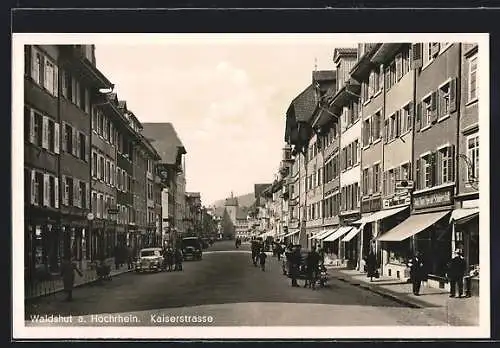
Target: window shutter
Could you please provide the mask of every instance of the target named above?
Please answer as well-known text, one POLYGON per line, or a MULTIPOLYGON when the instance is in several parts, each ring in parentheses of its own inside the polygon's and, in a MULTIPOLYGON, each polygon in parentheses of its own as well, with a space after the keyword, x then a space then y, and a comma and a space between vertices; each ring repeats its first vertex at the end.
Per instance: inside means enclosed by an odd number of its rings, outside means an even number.
POLYGON ((385 120, 384 123, 384 142, 386 143, 388 142, 389 128, 389 120, 385 120))
POLYGON ((34 110, 30 108, 30 126, 29 124, 30 130, 30 142, 34 144, 36 135, 35 132, 35 124, 36 122, 34 110))
POLYGON ((62 149, 65 153, 66 152, 68 151, 67 146, 67 139, 68 135, 66 133, 66 124, 67 123, 63 122, 61 124, 62 129, 61 134, 62 132, 62 149))
POLYGON ((85 160, 88 164, 89 163, 90 157, 89 158, 90 154, 89 138, 90 137, 86 135, 85 138, 85 160))
POLYGON ((34 81, 39 82, 41 81, 38 81, 39 77, 39 66, 37 60, 37 51, 32 45, 31 50, 31 76, 34 81))
POLYGON ((400 128, 401 127, 400 120, 400 110, 397 110, 395 114, 395 137, 399 137, 400 133, 401 135, 400 128))
POLYGON ((73 206, 80 207, 80 203, 79 198, 80 200, 79 193, 79 180, 75 178, 73 178, 73 206))
POLYGON ((384 194, 387 194, 387 186, 388 186, 387 182, 388 172, 384 172, 383 175, 383 188, 384 194))
POLYGON ((402 76, 402 55, 401 53, 396 56, 396 76, 397 80, 400 80, 402 76))
POLYGON ((422 67, 422 43, 416 43, 412 45, 411 53, 412 52, 411 58, 410 65, 412 69, 417 69, 422 67))
POLYGON ((407 130, 413 128, 413 121, 415 118, 414 111, 415 113, 414 103, 413 101, 408 104, 408 111, 410 116, 410 120, 406 122, 410 122, 407 125, 407 130))
POLYGON ((48 149, 49 146, 48 141, 49 143, 48 134, 48 126, 49 126, 47 117, 43 116, 42 121, 42 147, 46 149, 48 149))
POLYGON ((54 190, 55 204, 55 208, 59 208, 59 179, 58 177, 54 177, 54 190))
POLYGON ((81 141, 80 132, 76 131, 76 154, 78 158, 81 158, 81 141))
POLYGON ((60 127, 59 123, 54 123, 54 152, 57 154, 61 153, 60 152, 60 127))
POLYGON ((430 43, 431 47, 431 54, 434 58, 439 52, 440 48, 440 44, 438 43, 430 43))
POLYGON ((416 165, 415 184, 417 189, 419 189, 422 187, 421 182, 422 175, 421 170, 421 159, 419 158, 417 159, 416 160, 416 165))
POLYGON ((385 89, 388 89, 390 86, 390 69, 388 66, 385 70, 384 76, 385 84, 385 89))
POLYGON ((33 204, 35 203, 36 195, 35 185, 36 181, 36 174, 35 170, 31 170, 31 185, 30 194, 31 198, 30 203, 33 204))
POLYGON ((62 175, 61 182, 61 187, 63 192, 62 193, 62 201, 64 205, 68 205, 67 185, 67 179, 65 175, 62 175))
POLYGON ((422 122, 422 102, 418 102, 420 103, 417 103, 415 123, 415 131, 420 131, 422 122))
POLYGON ((401 178, 401 169, 402 168, 398 167, 394 169, 395 173, 395 180, 400 180, 401 178))
POLYGON ((50 204, 50 184, 49 175, 44 173, 43 176, 43 205, 45 206, 49 206, 50 204))
POLYGON ((373 180, 372 170, 374 169, 370 168, 367 171, 367 181, 366 181, 368 186, 365 192, 369 192, 367 193, 370 194, 374 191, 373 190, 372 178, 373 180))
POLYGON ((78 152, 77 147, 78 149, 77 143, 78 141, 77 132, 75 128, 71 128, 72 132, 72 154, 75 156, 77 156, 78 152))
POLYGON ((61 86, 62 94, 66 99, 68 95, 67 75, 67 72, 61 69, 61 86))
POLYGON ((456 163, 455 154, 455 145, 451 145, 449 149, 450 150, 451 164, 450 168, 449 169, 450 173, 451 181, 456 181, 455 172, 456 174, 455 167, 456 163))
POLYGON ((436 123, 438 118, 438 105, 437 107, 438 102, 437 98, 438 94, 437 91, 434 91, 431 95, 431 111, 432 115, 431 119, 431 123, 436 123))
POLYGON ((439 175, 438 167, 437 152, 433 152, 429 157, 431 162, 430 164, 431 172, 431 187, 434 186, 436 186, 438 183, 438 173, 439 175))
POLYGON ((59 76, 58 67, 55 63, 54 66, 54 75, 53 80, 54 78, 53 89, 53 94, 54 96, 58 96, 59 94, 59 89, 58 91, 59 83, 59 76))
POLYGON ((457 109, 457 100, 458 102, 457 95, 457 78, 455 77, 451 79, 449 89, 449 95, 450 109, 450 113, 453 112, 455 112, 457 109))

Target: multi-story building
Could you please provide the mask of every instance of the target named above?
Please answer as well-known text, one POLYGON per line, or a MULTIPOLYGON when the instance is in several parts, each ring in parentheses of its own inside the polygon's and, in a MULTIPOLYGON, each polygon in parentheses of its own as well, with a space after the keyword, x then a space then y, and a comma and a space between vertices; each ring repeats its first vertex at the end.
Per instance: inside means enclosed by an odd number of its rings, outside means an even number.
POLYGON ((29 277, 36 277, 37 272, 46 273, 58 272, 63 255, 71 256, 80 261, 85 261, 88 257, 87 247, 89 238, 87 216, 90 211, 90 125, 91 101, 100 89, 112 88, 112 84, 96 69, 93 46, 75 45, 60 46, 48 45, 38 46, 28 44, 25 48, 25 172, 26 260, 25 268, 29 277))
POLYGON ((196 235, 200 236, 203 232, 201 222, 202 212, 201 197, 200 192, 186 192, 185 195, 186 196, 185 200, 186 204, 185 211, 186 230, 188 235, 196 235))
POLYGON ((479 92, 478 83, 479 79, 478 72, 478 45, 463 43, 460 52, 461 70, 459 75, 461 79, 460 87, 457 93, 459 97, 459 119, 457 161, 458 177, 455 198, 455 209, 452 214, 453 227, 452 242, 452 250, 459 249, 463 250, 465 259, 469 268, 476 268, 479 264, 479 142, 479 119, 478 110, 479 92))
POLYGON ((179 206, 184 198, 185 190, 183 187, 178 188, 179 184, 185 183, 185 179, 179 179, 179 174, 184 172, 183 156, 187 153, 175 130, 171 123, 143 123, 143 129, 142 133, 146 138, 150 142, 161 157, 157 165, 160 181, 165 185, 162 194, 163 198, 162 201, 167 201, 168 211, 162 210, 162 226, 166 226, 164 241, 168 241, 173 244, 177 240, 178 233, 182 232, 179 228, 179 224, 182 224, 183 217, 179 216, 184 210, 179 206))
POLYGON ((338 81, 336 94, 331 98, 330 105, 334 110, 338 110, 337 115, 341 116, 339 120, 339 129, 340 139, 339 143, 340 195, 339 222, 341 226, 330 235, 323 238, 324 242, 331 243, 331 249, 340 259, 344 259, 346 255, 344 248, 345 244, 341 242, 343 235, 350 231, 348 225, 360 218, 360 184, 361 172, 360 167, 361 149, 360 94, 360 84, 350 77, 350 72, 357 60, 357 49, 351 48, 334 49, 334 61, 336 65, 338 81))
POLYGON ((176 214, 175 212, 177 231, 180 236, 187 234, 186 207, 186 197, 185 193, 186 193, 185 189, 186 185, 185 172, 184 174, 185 168, 185 163, 183 159, 181 169, 176 178, 177 183, 176 184, 176 214))
POLYGON ((388 273, 399 271, 396 260, 401 256, 396 252, 385 250, 385 255, 376 238, 409 216, 410 194, 409 188, 401 189, 398 184, 402 180, 411 180, 411 169, 413 145, 412 137, 413 103, 415 77, 414 72, 410 67, 410 53, 411 45, 407 43, 378 43, 376 44, 359 44, 358 48, 360 52, 358 62, 351 72, 352 77, 361 83, 362 125, 362 170, 361 177, 362 197, 361 208, 362 214, 359 252, 357 263, 372 250, 376 253, 379 264, 388 264, 388 273))
POLYGON ((117 99, 115 94, 99 96, 92 111, 92 147, 91 151, 92 201, 92 210, 94 217, 92 222, 93 230, 89 245, 94 257, 111 257, 111 250, 117 242, 124 246, 126 242, 126 228, 116 226, 119 213, 117 209, 117 149, 118 129, 122 129, 127 123, 117 103, 117 99))

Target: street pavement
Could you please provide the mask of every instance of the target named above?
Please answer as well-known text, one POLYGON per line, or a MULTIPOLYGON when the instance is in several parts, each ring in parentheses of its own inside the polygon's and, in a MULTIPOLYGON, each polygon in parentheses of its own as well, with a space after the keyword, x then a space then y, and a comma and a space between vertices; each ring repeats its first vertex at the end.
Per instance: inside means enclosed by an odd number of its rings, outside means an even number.
POLYGON ((271 326, 301 325, 342 326, 360 325, 373 326, 416 325, 421 326, 450 325, 446 316, 434 308, 413 308, 335 278, 330 279, 329 287, 316 290, 290 287, 290 279, 282 275, 281 264, 276 258, 268 256, 265 273, 252 265, 248 244, 235 249, 233 242, 223 241, 214 244, 203 255, 203 261, 184 261, 183 272, 166 272, 145 274, 127 273, 115 276, 112 281, 75 288, 72 302, 64 302, 64 292, 26 302, 25 312, 26 325, 54 325, 139 326, 152 325, 271 326), (44 318, 47 314, 50 319, 71 316, 71 323, 35 321, 36 318, 44 318))

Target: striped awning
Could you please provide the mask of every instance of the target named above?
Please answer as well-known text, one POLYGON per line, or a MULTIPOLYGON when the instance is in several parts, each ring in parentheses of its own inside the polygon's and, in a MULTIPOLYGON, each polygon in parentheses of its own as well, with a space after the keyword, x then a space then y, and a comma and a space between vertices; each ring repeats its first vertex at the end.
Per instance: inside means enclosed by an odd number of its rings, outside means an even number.
POLYGON ((362 227, 355 227, 349 232, 348 232, 342 240, 344 242, 348 242, 352 240, 362 229, 363 231, 364 225, 360 226, 362 227))
POLYGON ((332 234, 327 237, 322 241, 326 242, 331 242, 335 241, 353 229, 353 227, 351 226, 343 226, 338 229, 332 234))

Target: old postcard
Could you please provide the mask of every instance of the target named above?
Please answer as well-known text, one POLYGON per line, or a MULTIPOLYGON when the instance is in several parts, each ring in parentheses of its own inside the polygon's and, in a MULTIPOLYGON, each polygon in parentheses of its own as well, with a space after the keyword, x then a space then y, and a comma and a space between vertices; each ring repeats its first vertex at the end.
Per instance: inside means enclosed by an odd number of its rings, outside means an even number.
POLYGON ((13 212, 14 338, 441 338, 488 337, 490 325, 489 258, 489 50, 487 34, 213 34, 180 35, 160 34, 13 34, 13 212))

